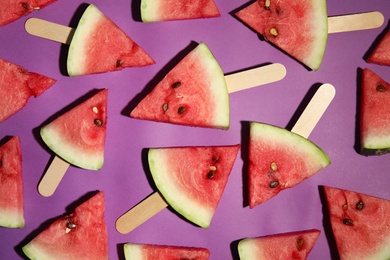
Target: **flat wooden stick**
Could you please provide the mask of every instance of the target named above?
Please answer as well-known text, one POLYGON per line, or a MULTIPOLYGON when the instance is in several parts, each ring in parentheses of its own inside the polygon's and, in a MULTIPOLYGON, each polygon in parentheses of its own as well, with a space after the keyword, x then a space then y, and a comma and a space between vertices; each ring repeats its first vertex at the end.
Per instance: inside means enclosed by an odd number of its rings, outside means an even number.
POLYGON ((372 29, 380 27, 384 22, 384 17, 382 13, 375 11, 373 12, 361 13, 357 14, 353 14, 338 16, 328 17, 328 33, 333 33, 353 31, 362 30, 372 29))
POLYGON ((25 24, 25 29, 29 34, 43 38, 51 40, 65 44, 70 44, 74 33, 75 29, 70 27, 51 22, 37 18, 29 18, 25 24))
POLYGON ((41 180, 38 186, 38 190, 41 195, 47 197, 51 196, 54 192, 55 191, 66 172, 69 166, 69 163, 63 160, 57 156, 55 156, 48 169, 41 180))

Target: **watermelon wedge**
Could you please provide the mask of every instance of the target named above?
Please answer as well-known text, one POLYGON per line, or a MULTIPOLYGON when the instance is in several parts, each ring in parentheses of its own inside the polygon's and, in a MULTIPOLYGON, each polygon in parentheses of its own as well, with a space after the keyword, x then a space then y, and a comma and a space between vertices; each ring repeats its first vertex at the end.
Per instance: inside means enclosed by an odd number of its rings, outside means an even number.
POLYGON ((74 212, 70 214, 57 219, 22 248, 23 252, 31 259, 35 259, 78 260, 87 260, 91 259, 98 260, 104 260, 108 259, 108 237, 106 224, 104 216, 105 207, 104 200, 104 193, 100 191, 88 200, 77 207, 74 212))
POLYGON ((154 148, 149 150, 148 159, 150 170, 155 183, 159 191, 170 206, 179 213, 192 222, 204 228, 208 228, 224 190, 237 155, 240 145, 234 145, 230 146, 194 147, 154 148))
POLYGON ((0 122, 4 121, 27 105, 28 99, 33 96, 37 97, 44 92, 54 84, 56 80, 39 74, 27 71, 25 68, 0 58, 0 122))
POLYGON ((293 1, 287 0, 257 0, 235 13, 235 16, 252 29, 261 35, 267 41, 302 63, 314 71, 318 70, 323 58, 326 46, 328 34, 328 22, 326 0, 297 0, 293 1))
POLYGON ((11 228, 21 228, 25 226, 24 213, 24 200, 23 189, 22 166, 22 157, 20 143, 20 138, 17 136, 13 136, 4 144, 0 148, 0 226, 11 228))
POLYGON ((140 11, 141 9, 141 18, 143 22, 153 22, 162 21, 181 20, 189 19, 210 18, 219 17, 220 15, 218 8, 213 0, 148 0, 141 0, 140 11))
POLYGON ((313 175, 330 164, 330 160, 323 150, 307 139, 295 133, 279 127, 256 122, 250 122, 249 152, 248 179, 249 204, 250 209, 270 199, 275 196, 284 189, 291 188, 313 175))
POLYGON ((124 248, 125 260, 151 260, 160 259, 178 260, 187 259, 206 260, 209 258, 210 254, 209 250, 205 248, 186 247, 176 246, 155 245, 151 244, 145 244, 125 243, 124 248))
POLYGON ((306 259, 314 246, 320 234, 320 230, 306 230, 302 231, 271 235, 255 238, 246 238, 238 242, 238 250, 240 258, 242 260, 264 259, 269 260, 294 259, 306 259))
POLYGON ((324 189, 326 199, 326 203, 329 210, 330 220, 333 232, 341 260, 367 260, 390 259, 390 201, 364 194, 342 189, 325 186, 324 189))
POLYGON ((75 31, 71 42, 69 48, 67 63, 67 68, 69 76, 75 76, 116 71, 121 70, 127 67, 139 67, 154 64, 155 62, 141 47, 122 30, 111 20, 106 16, 94 5, 90 4, 83 14, 75 31))
POLYGON ((79 105, 61 115, 46 125, 41 128, 40 133, 41 137, 48 147, 60 157, 71 164, 85 169, 96 170, 102 168, 104 161, 104 152, 106 132, 107 116, 107 105, 108 89, 103 89, 79 105))
POLYGON ((381 155, 390 152, 390 108, 388 104, 390 101, 390 84, 381 78, 375 73, 372 70, 365 68, 362 75, 362 88, 361 103, 360 126, 360 132, 361 154, 366 155, 381 155))
POLYGON ((230 124, 230 118, 229 95, 224 75, 221 68, 208 47, 203 43, 198 43, 200 44, 184 57, 155 87, 131 112, 130 116, 134 118, 182 125, 228 129, 230 124))
POLYGON ((0 17, 0 27, 10 23, 22 17, 31 13, 35 10, 39 10, 57 1, 55 0, 25 0, 21 1, 9 0, 1 0, 0 17))
POLYGON ((370 54, 366 61, 369 63, 387 66, 390 66, 390 30, 388 30, 381 38, 379 42, 370 54))

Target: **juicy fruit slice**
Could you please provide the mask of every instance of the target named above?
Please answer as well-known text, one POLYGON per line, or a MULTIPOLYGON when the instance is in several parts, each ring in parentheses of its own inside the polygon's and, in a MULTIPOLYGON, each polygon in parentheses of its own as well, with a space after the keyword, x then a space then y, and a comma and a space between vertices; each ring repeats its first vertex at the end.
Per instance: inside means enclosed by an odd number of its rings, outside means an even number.
POLYGON ((210 254, 209 250, 205 248, 186 247, 176 246, 155 245, 149 244, 143 244, 125 243, 124 248, 125 259, 130 260, 148 260, 163 259, 176 260, 187 259, 206 260, 209 258, 210 254))
POLYGON ((230 119, 229 96, 224 75, 221 68, 213 55, 209 49, 204 43, 201 43, 183 58, 155 87, 133 110, 129 115, 133 118, 191 126, 208 127, 225 129, 229 129, 230 119))
POLYGON ((230 146, 194 147, 158 148, 149 149, 148 158, 150 170, 155 183, 159 191, 170 206, 186 218, 196 224, 205 228, 209 227, 211 221, 224 190, 237 155, 240 145, 234 145, 230 146))
POLYGON ((381 155, 390 152, 390 108, 388 104, 390 101, 390 84, 381 78, 371 70, 367 68, 363 70, 362 79, 361 111, 360 120, 360 131, 361 153, 365 155, 381 155))
POLYGON ((214 1, 212 0, 188 0, 184 1, 170 0, 141 0, 141 17, 143 22, 153 22, 160 21, 179 20, 190 19, 219 17, 220 13, 214 1))
POLYGON ((324 190, 330 217, 330 221, 340 257, 341 260, 354 260, 363 259, 365 260, 390 259, 390 201, 351 191, 325 186, 324 190))
POLYGON ((0 16, 0 27, 10 23, 22 17, 31 13, 35 10, 39 10, 57 1, 55 0, 24 0, 22 1, 8 0, 1 1, 0 16))
POLYGON ((370 63, 387 66, 390 66, 390 30, 388 30, 382 37, 379 42, 375 47, 368 58, 367 57, 367 62, 370 63))
POLYGON ((330 160, 323 150, 307 139, 295 133, 289 131, 285 129, 263 123, 250 122, 249 158, 248 175, 249 206, 252 208, 270 199, 278 194, 282 190, 293 187, 316 173, 330 164, 330 160))
POLYGON ((22 249, 25 254, 31 259, 82 260, 86 260, 90 259, 99 260, 108 259, 108 237, 106 223, 104 217, 104 213, 105 209, 103 192, 99 192, 76 208, 74 212, 66 216, 58 218, 53 223, 34 238, 26 245, 22 249))
POLYGON ((29 98, 33 96, 37 97, 53 85, 57 80, 36 73, 30 72, 20 66, 0 58, 0 108, 1 106, 0 115, 0 122, 4 121, 26 106, 29 98))
POLYGON ((103 167, 104 159, 104 152, 106 132, 107 116, 107 103, 108 89, 103 89, 87 100, 61 115, 51 122, 41 128, 40 133, 43 140, 52 151, 69 163, 82 168, 93 170, 97 170, 103 167))
POLYGON ((132 39, 106 16, 94 5, 90 4, 83 14, 76 29, 70 44, 67 62, 68 75, 73 76, 100 73, 122 70, 127 67, 137 67, 155 64, 154 60, 132 39))
POLYGON ((320 232, 319 230, 306 230, 304 231, 300 231, 266 236, 254 238, 246 238, 240 241, 238 245, 239 256, 241 260, 264 259, 270 260, 289 259, 306 259, 314 246, 319 236, 320 232))
POLYGON ((21 228, 25 226, 24 215, 24 202, 23 189, 22 166, 22 157, 19 137, 14 136, 0 147, 0 226, 11 228, 21 228))
POLYGON ((257 0, 257 1, 242 9, 235 14, 240 20, 256 32, 263 36, 266 40, 279 48, 314 71, 318 70, 322 61, 326 46, 328 34, 328 22, 326 0, 299 0, 295 1, 285 0, 257 0))

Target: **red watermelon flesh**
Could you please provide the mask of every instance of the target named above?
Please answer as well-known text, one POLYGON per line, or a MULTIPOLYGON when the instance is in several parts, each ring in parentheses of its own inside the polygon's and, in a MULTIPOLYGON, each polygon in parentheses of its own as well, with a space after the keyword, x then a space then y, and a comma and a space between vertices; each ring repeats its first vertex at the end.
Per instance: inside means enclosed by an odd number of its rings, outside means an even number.
POLYGON ((55 2, 57 0, 25 0, 21 1, 17 0, 1 0, 0 17, 0 26, 3 26, 12 22, 22 17, 31 13, 35 10, 39 10, 55 2))
POLYGON ((22 166, 22 157, 19 137, 14 136, 0 147, 0 226, 11 228, 23 228, 25 223, 24 218, 24 200, 23 189, 22 166))
POLYGON ((153 260, 157 259, 162 260, 179 260, 188 259, 205 260, 209 259, 210 253, 208 249, 204 248, 191 247, 173 246, 147 244, 125 243, 124 247, 125 259, 127 260, 131 260, 135 259, 140 260, 153 260))
POLYGON ((107 119, 107 105, 108 89, 103 89, 82 103, 61 115, 46 125, 42 127, 40 133, 43 140, 52 151, 69 163, 82 168, 93 170, 98 170, 103 166, 104 160, 104 153, 107 119))
POLYGON ((26 106, 29 98, 33 96, 37 97, 53 85, 57 81, 53 79, 36 73, 30 72, 20 66, 0 58, 0 108, 1 106, 0 115, 0 122, 4 121, 26 106))
POLYGON ((218 205, 224 190, 237 155, 240 145, 233 145, 231 146, 193 147, 155 148, 149 150, 148 158, 150 170, 155 183, 159 191, 171 207, 186 218, 199 226, 208 228, 218 205))
POLYGON ((390 108, 388 105, 390 101, 390 84, 381 78, 371 70, 367 68, 363 70, 362 79, 361 111, 360 120, 361 153, 365 155, 381 155, 390 152, 390 108))
POLYGON ((109 18, 102 13, 95 5, 91 4, 87 8, 83 14, 76 29, 70 44, 67 62, 68 75, 73 76, 100 73, 122 70, 127 67, 139 67, 154 64, 155 62, 144 50, 109 18))
POLYGON ((141 17, 143 22, 152 22, 161 21, 180 20, 189 19, 208 18, 219 17, 220 13, 214 1, 212 0, 189 0, 185 1, 169 0, 141 0, 141 17))
POLYGON ((89 259, 99 260, 108 259, 108 237, 104 214, 105 208, 103 192, 99 192, 88 200, 77 207, 73 213, 59 218, 34 238, 26 245, 22 249, 25 254, 31 259, 39 259, 74 260, 91 260, 89 259))
POLYGON ((388 30, 382 37, 379 42, 375 47, 368 58, 367 57, 367 62, 370 63, 381 65, 390 66, 390 30, 388 30))
POLYGON ((324 189, 329 211, 331 225, 341 260, 367 260, 390 259, 390 201, 368 195, 346 190, 325 186, 324 189))
POLYGON ((183 58, 130 113, 131 117, 139 119, 147 120, 191 126, 208 127, 224 129, 228 129, 230 122, 229 96, 223 72, 210 50, 204 43, 201 43, 183 58))
POLYGON ((250 209, 270 199, 283 190, 293 187, 316 173, 330 164, 330 160, 323 150, 313 143, 305 138, 299 135, 282 128, 262 123, 250 122, 249 152, 248 179, 249 203, 250 209))
POLYGON ((255 238, 246 238, 240 241, 238 245, 239 256, 241 260, 245 260, 262 259, 271 260, 300 259, 305 260, 308 256, 315 244, 320 234, 320 230, 306 230, 302 231, 271 235, 255 238))
POLYGON ((327 8, 325 0, 299 0, 295 1, 287 0, 257 0, 234 14, 244 23, 256 32, 263 36, 265 40, 273 44, 311 69, 315 71, 319 69, 325 51, 328 34, 327 8))

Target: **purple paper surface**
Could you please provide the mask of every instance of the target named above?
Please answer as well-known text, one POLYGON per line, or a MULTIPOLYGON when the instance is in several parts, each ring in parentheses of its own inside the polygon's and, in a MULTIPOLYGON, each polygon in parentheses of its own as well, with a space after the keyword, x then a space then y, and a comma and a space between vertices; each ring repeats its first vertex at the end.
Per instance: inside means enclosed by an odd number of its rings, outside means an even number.
POLYGON ((333 34, 329 35, 323 63, 317 72, 309 71, 299 63, 266 42, 260 41, 257 35, 231 14, 248 2, 215 0, 222 15, 218 18, 150 23, 137 21, 139 1, 91 1, 145 50, 156 61, 155 65, 139 68, 130 68, 117 72, 70 78, 65 73, 64 45, 27 34, 24 28, 25 19, 36 17, 61 24, 75 26, 74 15, 84 2, 69 0, 60 1, 0 28, 0 57, 24 67, 29 70, 57 79, 57 83, 36 99, 31 98, 26 107, 0 125, 0 139, 13 135, 20 136, 22 151, 26 226, 21 229, 0 228, 0 259, 24 259, 21 249, 52 220, 67 212, 68 207, 87 193, 98 190, 104 191, 106 202, 105 218, 107 223, 110 259, 123 259, 123 244, 127 242, 183 246, 207 247, 211 253, 210 259, 237 259, 237 242, 243 238, 310 229, 320 229, 321 234, 308 259, 338 259, 330 228, 323 214, 324 201, 319 187, 325 185, 352 190, 390 200, 390 155, 367 157, 357 154, 358 89, 362 69, 366 67, 371 69, 385 80, 390 82, 390 68, 366 63, 364 59, 372 45, 388 26, 390 15, 390 0, 327 0, 328 16, 374 11, 382 11, 386 22, 379 28, 368 30, 333 34), (282 63, 287 69, 286 77, 282 81, 230 94, 231 124, 229 131, 166 124, 133 119, 128 116, 128 109, 144 95, 151 81, 183 50, 195 42, 205 42, 213 53, 226 74, 270 63, 282 63), (145 156, 146 148, 157 147, 212 145, 227 145, 243 143, 219 205, 208 229, 203 229, 188 222, 171 209, 165 209, 128 234, 121 234, 115 230, 115 220, 154 191, 145 156), (252 209, 245 204, 245 164, 247 123, 253 120, 291 129, 316 88, 322 83, 331 83, 336 89, 336 96, 311 134, 309 138, 324 150, 331 159, 331 165, 305 181, 252 209), (44 145, 39 136, 39 128, 53 115, 89 91, 103 88, 108 88, 108 121, 104 167, 98 171, 90 171, 71 166, 52 197, 42 197, 37 190, 37 186, 54 154, 44 145))

